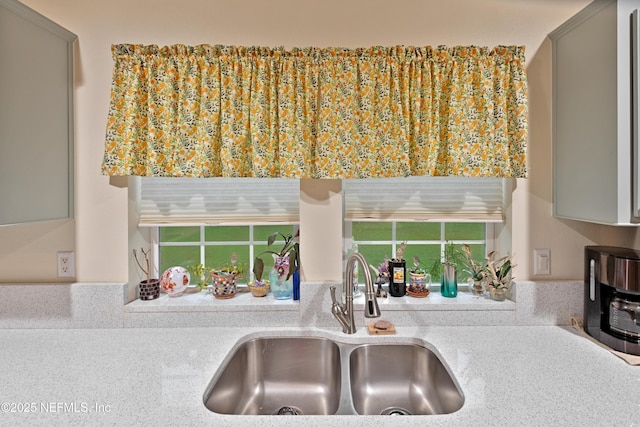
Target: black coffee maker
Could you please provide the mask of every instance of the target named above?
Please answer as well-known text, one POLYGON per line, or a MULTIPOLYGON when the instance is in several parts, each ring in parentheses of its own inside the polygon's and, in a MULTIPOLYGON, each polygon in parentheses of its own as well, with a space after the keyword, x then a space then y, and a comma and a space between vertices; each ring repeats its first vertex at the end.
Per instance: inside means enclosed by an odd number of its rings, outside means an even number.
POLYGON ((633 249, 602 246, 586 246, 585 251, 585 276, 584 286, 585 290, 584 305, 585 330, 591 336, 615 350, 634 355, 640 355, 640 251, 633 249))

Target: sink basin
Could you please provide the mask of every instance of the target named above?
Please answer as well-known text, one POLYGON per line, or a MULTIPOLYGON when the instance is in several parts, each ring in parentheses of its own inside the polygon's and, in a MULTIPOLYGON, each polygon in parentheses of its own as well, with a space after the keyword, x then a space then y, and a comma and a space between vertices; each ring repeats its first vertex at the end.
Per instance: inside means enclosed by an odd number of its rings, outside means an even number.
POLYGON ((227 356, 213 377, 204 395, 204 404, 209 410, 221 414, 252 415, 424 415, 453 413, 464 405, 464 397, 455 379, 437 353, 429 348, 428 343, 410 339, 406 342, 347 342, 318 336, 279 336, 275 337, 253 336, 240 341, 227 356))
POLYGON ((350 386, 353 405, 357 413, 363 415, 420 415, 443 414, 455 412, 463 406, 464 397, 446 368, 434 352, 424 347, 413 344, 371 344, 357 347, 350 354, 350 386))
POLYGON ((211 411, 223 414, 254 415, 327 415, 337 413, 341 392, 341 363, 339 346, 331 340, 323 338, 307 337, 275 337, 253 339, 243 343, 237 348, 214 378, 205 395, 205 406, 211 411))

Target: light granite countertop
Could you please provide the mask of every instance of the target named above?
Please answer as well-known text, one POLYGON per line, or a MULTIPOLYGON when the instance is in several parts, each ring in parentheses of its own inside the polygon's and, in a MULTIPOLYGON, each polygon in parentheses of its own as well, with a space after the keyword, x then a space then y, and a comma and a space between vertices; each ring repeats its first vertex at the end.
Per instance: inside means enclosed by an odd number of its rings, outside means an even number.
POLYGON ((454 326, 400 327, 396 336, 370 336, 363 327, 354 335, 344 335, 336 328, 207 328, 21 329, 0 330, 0 425, 56 426, 123 425, 187 426, 194 425, 236 426, 258 425, 265 426, 387 426, 420 425, 441 426, 533 426, 552 425, 583 426, 636 425, 640 419, 640 368, 630 365, 567 328, 551 326, 454 326), (320 416, 278 417, 272 416, 232 416, 215 414, 204 407, 203 394, 213 375, 227 354, 239 340, 248 335, 262 333, 273 335, 321 335, 349 342, 375 342, 418 338, 434 345, 455 376, 465 396, 464 406, 454 414, 410 417, 320 416))

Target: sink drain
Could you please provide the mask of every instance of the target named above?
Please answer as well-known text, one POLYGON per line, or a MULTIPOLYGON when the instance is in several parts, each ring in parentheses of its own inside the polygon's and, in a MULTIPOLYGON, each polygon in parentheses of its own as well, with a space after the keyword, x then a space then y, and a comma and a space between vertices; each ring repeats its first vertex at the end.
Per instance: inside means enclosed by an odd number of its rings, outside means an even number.
POLYGON ((290 406, 283 406, 273 414, 276 415, 302 415, 302 411, 298 408, 290 406))
POLYGON ((382 415, 389 415, 393 416, 402 415, 412 415, 412 413, 407 410, 403 408, 397 407, 392 407, 385 409, 379 414, 382 415))

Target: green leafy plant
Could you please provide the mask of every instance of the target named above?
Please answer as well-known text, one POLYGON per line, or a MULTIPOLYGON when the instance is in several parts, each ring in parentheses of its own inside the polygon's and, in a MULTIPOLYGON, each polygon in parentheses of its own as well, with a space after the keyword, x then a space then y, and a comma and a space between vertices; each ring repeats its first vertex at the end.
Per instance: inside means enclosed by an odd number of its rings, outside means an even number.
POLYGON ((223 274, 241 276, 243 275, 247 268, 246 263, 241 263, 237 262, 237 255, 234 251, 230 257, 230 261, 226 263, 220 268, 211 270, 214 272, 219 274, 223 274))
POLYGON ((410 273, 417 274, 425 274, 429 273, 429 267, 423 264, 420 260, 418 256, 417 255, 413 257, 413 266, 410 270, 410 273))
POLYGON ((487 256, 488 286, 498 289, 505 288, 510 289, 514 279, 512 272, 516 265, 512 263, 512 256, 505 256, 493 261, 493 252, 491 254, 487 256))
POLYGON ((199 291, 205 290, 208 286, 207 274, 211 271, 202 264, 194 264, 196 265, 188 266, 188 270, 190 274, 193 279, 197 278, 198 280, 196 287, 199 291))
POLYGON ((490 258, 485 258, 484 262, 480 262, 474 258, 473 254, 469 245, 464 243, 462 246, 462 252, 464 256, 463 263, 463 271, 467 273, 473 281, 482 281, 489 275, 489 271, 487 270, 489 259, 493 256, 494 252, 489 253, 488 256, 490 258))
POLYGON ((450 264, 455 266, 457 271, 461 269, 459 268, 464 265, 465 258, 464 253, 457 248, 454 243, 450 242, 445 243, 444 250, 441 258, 434 260, 434 261, 429 270, 429 273, 434 277, 441 276, 444 270, 444 264, 450 264))
POLYGON ((286 279, 288 280, 299 266, 299 235, 286 235, 279 232, 275 232, 268 237, 267 246, 272 246, 280 236, 283 240, 283 247, 278 251, 268 250, 264 251, 257 256, 254 261, 253 273, 254 273, 256 281, 261 281, 264 270, 264 262, 259 256, 268 253, 281 257, 288 257, 289 261, 289 271, 286 279))

